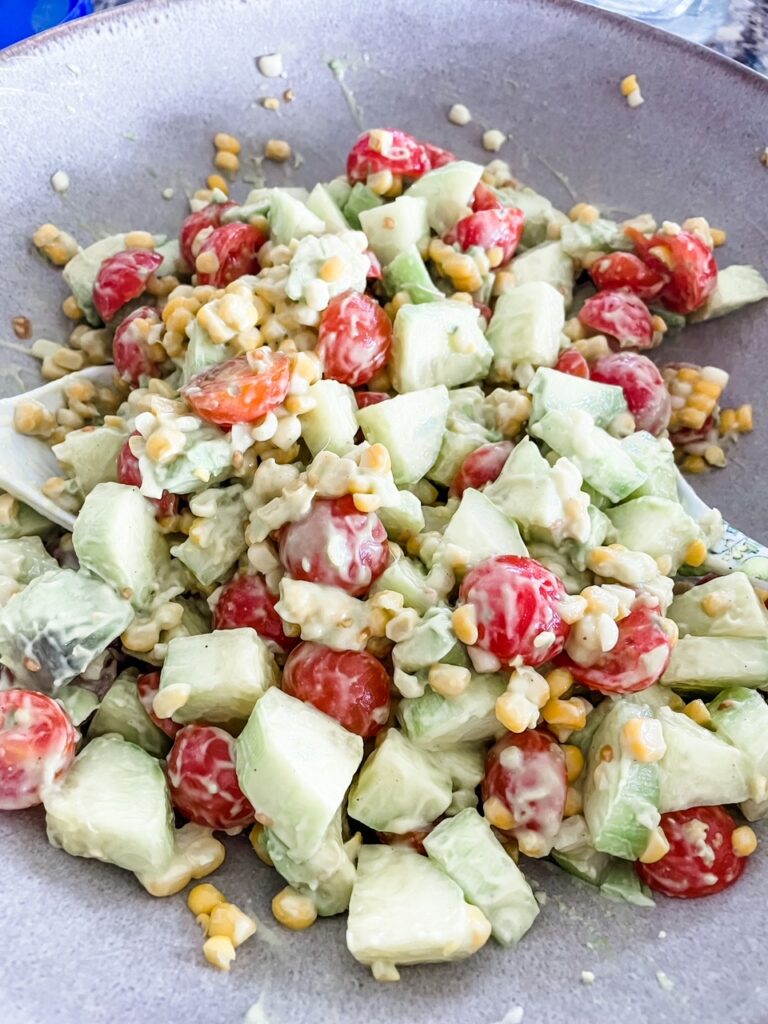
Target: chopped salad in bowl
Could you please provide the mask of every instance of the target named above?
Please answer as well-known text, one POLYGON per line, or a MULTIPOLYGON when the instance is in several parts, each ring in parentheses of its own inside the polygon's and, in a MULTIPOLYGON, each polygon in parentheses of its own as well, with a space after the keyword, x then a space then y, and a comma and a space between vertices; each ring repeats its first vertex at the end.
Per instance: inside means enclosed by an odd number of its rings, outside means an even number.
MULTIPOLYGON (((681 225, 643 214, 619 224, 583 202, 566 214, 516 179, 500 159, 482 167, 395 129, 365 131, 348 155, 346 174, 313 188, 261 187, 234 203, 224 178, 194 196, 176 240, 135 229, 81 247, 66 231, 46 223, 33 236, 72 290, 63 311, 77 322, 68 344, 34 343, 59 405, 23 398, 16 406, 15 429, 51 447, 62 469, 42 489, 75 523, 64 531, 9 494, 0 497, 0 808, 7 811, 43 804, 49 842, 72 855, 104 860, 131 872, 152 895, 169 896, 220 867, 226 849, 215 833, 247 834, 255 854, 286 880, 272 911, 287 928, 305 929, 319 917, 348 913, 348 950, 380 980, 396 980, 401 965, 466 958, 492 939, 511 947, 532 927, 540 908, 525 874, 527 858, 547 858, 615 898, 647 905, 651 892, 686 899, 715 894, 738 880, 757 841, 748 822, 768 815, 768 593, 744 571, 713 575, 707 562, 724 529, 718 512, 694 515, 680 497, 678 473, 724 466, 728 446, 752 425, 751 407, 721 408, 727 374, 717 367, 653 363, 647 353, 690 322, 711 319, 768 297, 768 284, 752 266, 718 267, 714 251, 725 236, 697 215, 681 225)), ((257 924, 208 881, 188 892, 210 963, 227 970, 257 924)), ((219 134, 218 152, 236 158, 238 140, 219 134)))

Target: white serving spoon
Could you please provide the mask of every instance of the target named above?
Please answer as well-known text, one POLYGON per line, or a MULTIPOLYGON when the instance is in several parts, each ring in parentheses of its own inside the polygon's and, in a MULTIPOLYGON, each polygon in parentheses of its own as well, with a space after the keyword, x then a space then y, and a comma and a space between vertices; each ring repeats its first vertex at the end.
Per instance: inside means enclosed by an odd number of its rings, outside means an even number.
POLYGON ((39 438, 18 433, 14 427, 14 412, 20 403, 32 400, 39 402, 53 413, 65 405, 64 385, 76 379, 86 379, 98 385, 108 385, 113 380, 114 366, 108 365, 92 367, 71 373, 59 380, 53 381, 33 390, 0 400, 0 487, 50 520, 71 531, 76 517, 60 507, 42 493, 42 486, 50 477, 61 475, 61 467, 48 443, 39 438))

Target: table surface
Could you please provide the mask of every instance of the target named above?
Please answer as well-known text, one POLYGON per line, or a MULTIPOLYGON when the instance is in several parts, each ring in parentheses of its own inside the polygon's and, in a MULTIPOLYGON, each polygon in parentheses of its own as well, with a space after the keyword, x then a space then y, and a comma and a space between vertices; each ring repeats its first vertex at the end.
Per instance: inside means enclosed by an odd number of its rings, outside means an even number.
MULTIPOLYGON (((731 0, 729 12, 724 22, 708 42, 714 49, 763 73, 768 73, 768 0, 731 0)), ((105 10, 131 2, 131 0, 93 0, 96 11, 105 10)))

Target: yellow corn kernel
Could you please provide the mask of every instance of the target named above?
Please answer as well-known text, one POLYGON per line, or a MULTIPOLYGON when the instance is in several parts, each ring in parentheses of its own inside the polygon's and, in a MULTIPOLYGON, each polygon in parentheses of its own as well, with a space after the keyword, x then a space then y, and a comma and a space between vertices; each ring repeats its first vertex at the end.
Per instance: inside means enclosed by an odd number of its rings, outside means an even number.
POLYGON ((169 718, 177 711, 187 703, 191 694, 191 687, 184 683, 174 683, 159 690, 153 700, 153 711, 158 718, 169 718))
POLYGON ((685 563, 692 567, 697 567, 702 565, 706 559, 707 555, 707 549, 706 545, 702 539, 697 539, 689 546, 685 554, 684 559, 685 563))
POLYGON ((146 455, 149 459, 161 465, 169 462, 183 451, 186 441, 186 437, 183 432, 169 427, 159 427, 146 439, 145 446, 146 455))
MULTIPOLYGON (((220 266, 218 257, 215 252, 209 250, 202 252, 196 257, 195 264, 195 268, 199 274, 213 274, 217 272, 220 266)), ((171 329, 175 329, 170 323, 171 329)))
POLYGON ((5 493, 0 496, 0 524, 5 526, 10 525, 16 517, 18 510, 18 502, 12 495, 5 493))
POLYGON ((665 320, 661 317, 655 314, 652 318, 652 326, 655 333, 663 335, 667 332, 668 328, 665 320))
POLYGON ((678 425, 689 429, 698 430, 702 428, 706 419, 708 414, 706 411, 698 409, 687 404, 683 409, 679 410, 676 419, 678 425))
POLYGON ((582 730, 586 724, 586 711, 579 698, 572 698, 568 700, 563 700, 556 698, 551 698, 542 709, 542 716, 547 723, 551 725, 566 727, 572 730, 582 730))
POLYGON ((509 831, 515 827, 516 823, 513 815, 497 796, 492 796, 483 804, 483 813, 486 819, 493 827, 501 829, 503 831, 509 831))
POLYGON ((382 443, 376 443, 363 450, 360 459, 360 464, 361 468, 365 468, 377 473, 386 473, 390 471, 391 467, 391 462, 388 450, 382 443))
POLYGON ((599 219, 599 210, 591 204, 581 202, 574 205, 569 212, 568 216, 572 221, 576 221, 583 224, 591 224, 599 219))
POLYGON ((272 912, 276 920, 284 926, 293 930, 303 930, 311 926, 317 920, 317 910, 312 900, 308 897, 304 896, 288 885, 272 899, 272 912))
POLYGON ((571 744, 566 744, 561 747, 565 758, 567 778, 568 782, 571 783, 577 780, 583 772, 585 761, 582 751, 577 747, 571 744))
POLYGON ((651 254, 661 261, 669 269, 674 269, 674 259, 671 251, 669 247, 665 245, 655 245, 649 250, 651 254))
POLYGON ((234 947, 231 941, 224 936, 214 936, 207 939, 203 945, 203 953, 207 961, 217 968, 228 972, 236 956, 234 947))
POLYGON ((206 937, 208 936, 208 929, 210 922, 210 915, 206 913, 201 913, 196 915, 196 922, 199 926, 206 937))
POLYGON ((725 452, 719 445, 709 445, 704 452, 704 458, 708 465, 721 468, 725 466, 727 460, 725 452))
POLYGON ((69 295, 62 303, 62 311, 67 318, 75 321, 83 318, 83 312, 73 295, 69 295))
POLYGON ((743 857, 750 856, 757 849, 757 838, 752 828, 748 826, 740 826, 733 831, 731 838, 732 846, 734 853, 738 856, 743 857))
POLYGON ((687 455, 681 460, 680 467, 684 473, 699 474, 707 472, 709 468, 707 462, 702 456, 696 455, 687 455))
POLYGON ((733 432, 736 428, 736 411, 733 409, 725 409, 721 411, 718 425, 720 436, 733 432))
POLYGON ((467 646, 472 646, 477 642, 478 636, 478 631, 476 610, 474 606, 470 604, 465 604, 456 608, 452 615, 452 625, 457 638, 459 641, 467 646))
POLYGON ((449 699, 461 696, 466 690, 471 680, 471 674, 468 668, 440 663, 435 663, 429 667, 428 681, 431 688, 436 692, 449 699))
POLYGON ((240 164, 239 157, 234 153, 223 150, 218 150, 215 156, 213 163, 216 168, 231 174, 236 174, 240 168, 240 164))
POLYGON ((581 813, 583 809, 583 798, 581 790, 570 785, 567 789, 564 811, 564 817, 567 818, 581 813))
POLYGON ((365 514, 376 511, 380 506, 380 501, 376 495, 370 494, 355 493, 352 497, 356 510, 365 514))
POLYGON ((344 260, 339 256, 333 256, 326 260, 321 267, 319 273, 319 277, 325 282, 335 282, 343 275, 345 268, 344 260))
POLYGON ((636 761, 644 763, 654 763, 660 760, 666 751, 666 747, 660 722, 654 719, 636 717, 626 722, 622 730, 622 744, 636 761))
POLYGON ((212 908, 207 930, 210 936, 223 936, 230 940, 235 949, 241 945, 257 931, 257 924, 254 920, 233 904, 221 901, 212 908))
POLYGON ((125 240, 126 248, 131 249, 153 250, 155 246, 154 236, 149 232, 141 230, 128 232, 125 236, 125 240))
POLYGON ((626 97, 639 88, 638 82, 636 74, 630 74, 621 80, 620 85, 620 91, 622 96, 626 97))
POLYGON ((696 699, 686 704, 682 712, 693 721, 702 726, 708 726, 711 722, 711 715, 708 708, 701 699, 696 699))
POLYGON ((254 851, 261 861, 265 864, 270 867, 274 866, 272 861, 263 845, 260 841, 263 828, 262 824, 256 823, 251 830, 249 836, 249 840, 254 851))
POLYGON ((727 234, 725 230, 711 227, 710 230, 712 241, 714 247, 720 247, 726 244, 727 238, 727 234))
POLYGON ((523 694, 506 692, 499 696, 495 705, 495 715, 497 719, 508 731, 518 734, 525 732, 531 725, 532 702, 526 699, 523 694))
POLYGON ((546 676, 546 680, 548 684, 551 698, 556 699, 563 697, 574 685, 574 679, 571 673, 566 668, 557 668, 549 672, 546 676))
POLYGON ((656 828, 651 834, 645 850, 639 857, 640 862, 646 864, 655 863, 661 859, 669 852, 670 846, 665 834, 661 828, 656 828))
POLYGON ((209 915, 217 904, 226 902, 225 897, 221 891, 213 885, 209 883, 203 883, 192 888, 187 896, 187 906, 194 915, 205 914, 209 915))
POLYGON ((696 385, 694 392, 688 399, 686 403, 686 408, 704 412, 707 416, 711 413, 716 403, 714 399, 709 395, 698 392, 700 386, 696 385))
POLYGON ((753 431, 753 409, 751 404, 746 404, 739 407, 735 413, 736 423, 738 431, 742 433, 753 431))
POLYGON ((56 423, 54 414, 39 402, 32 400, 26 400, 18 403, 14 410, 14 428, 19 433, 27 435, 48 436, 53 430, 56 423))
POLYGON ((694 385, 694 393, 703 394, 715 400, 719 398, 723 390, 722 386, 714 381, 703 379, 699 379, 694 385))
POLYGON ((368 188, 377 195, 384 196, 392 188, 394 181, 394 176, 390 170, 385 169, 368 175, 366 183, 368 188))
POLYGON ((702 611, 709 617, 714 618, 720 615, 729 608, 730 603, 726 597, 721 594, 715 593, 705 595, 701 602, 702 611))
POLYGON ((229 185, 225 178, 218 174, 212 174, 207 177, 206 182, 207 185, 212 191, 217 189, 228 196, 229 194, 229 185))
POLYGON ((512 290, 516 285, 514 275, 511 271, 505 270, 496 273, 494 278, 493 291, 493 296, 498 296, 506 293, 512 290))
POLYGON ((571 317, 564 323, 563 332, 572 342, 583 340, 586 336, 586 328, 577 317, 571 317))
POLYGON ((264 155, 266 159, 278 162, 285 162, 289 160, 292 154, 291 147, 287 141, 276 139, 270 139, 265 143, 264 150, 264 155))
POLYGON ((239 154, 241 150, 241 142, 234 136, 224 132, 218 132, 214 137, 214 145, 217 150, 231 153, 235 155, 239 154))

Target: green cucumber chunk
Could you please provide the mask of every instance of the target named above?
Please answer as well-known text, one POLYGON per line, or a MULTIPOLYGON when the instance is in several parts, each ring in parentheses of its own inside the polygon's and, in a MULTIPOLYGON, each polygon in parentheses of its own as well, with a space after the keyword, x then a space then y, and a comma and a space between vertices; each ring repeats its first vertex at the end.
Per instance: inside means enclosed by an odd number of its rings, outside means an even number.
POLYGON ((646 475, 646 480, 629 496, 629 500, 645 496, 653 496, 673 501, 678 501, 677 486, 677 472, 674 460, 674 448, 667 438, 657 438, 644 431, 639 431, 621 439, 621 445, 640 470, 646 475))
POLYGON ((509 265, 518 286, 536 282, 546 283, 560 294, 566 306, 571 306, 575 273, 574 261, 564 248, 560 241, 546 241, 517 255, 509 265))
POLYGON ((637 907, 654 907, 655 903, 648 888, 642 885, 633 864, 620 860, 614 860, 608 866, 604 877, 600 885, 601 894, 613 902, 626 902, 637 907))
POLYGON ((534 375, 527 389, 533 400, 530 423, 534 423, 553 410, 567 411, 573 409, 581 409, 590 415, 599 427, 608 428, 615 417, 627 411, 627 405, 622 388, 575 377, 547 367, 540 367, 534 375))
POLYGON ((623 504, 606 512, 614 530, 614 541, 623 545, 630 550, 644 552, 655 559, 666 557, 670 559, 670 573, 674 573, 684 561, 687 552, 692 543, 701 538, 701 528, 683 508, 679 501, 652 496, 645 496, 627 501, 623 504))
POLYGON ((352 188, 342 207, 342 212, 349 223, 355 230, 363 230, 359 215, 363 212, 383 205, 384 200, 362 182, 358 182, 352 188))
POLYGON ((368 240, 370 248, 383 266, 390 264, 400 253, 415 245, 420 252, 424 252, 429 240, 429 225, 427 217, 427 201, 423 198, 403 194, 390 203, 363 210, 359 214, 360 225, 368 240))
POLYGON ((31 581, 44 572, 58 569, 58 563, 45 549, 40 538, 35 536, 15 539, 0 540, 0 605, 4 605, 17 593, 24 589, 31 581))
POLYGON ((550 855, 555 862, 565 871, 595 886, 600 886, 613 860, 609 855, 595 849, 585 820, 583 815, 574 815, 564 819, 556 837, 550 855))
POLYGON ((388 295, 392 296, 399 292, 406 292, 412 303, 425 303, 443 299, 443 294, 435 285, 416 245, 412 244, 397 255, 394 259, 384 270, 384 284, 388 295))
POLYGON ((372 595, 383 590, 395 591, 403 596, 405 606, 415 609, 422 616, 431 608, 435 607, 438 601, 437 592, 427 584, 426 572, 420 562, 406 556, 402 556, 391 563, 375 582, 371 590, 372 595))
POLYGON ((447 698, 428 687, 421 697, 405 699, 400 702, 398 714, 405 734, 412 743, 425 749, 438 751, 442 748, 464 742, 486 741, 496 739, 502 730, 495 715, 496 700, 506 691, 508 678, 500 674, 479 674, 473 672, 467 689, 458 697, 447 698))
POLYGON ((676 622, 682 636, 688 635, 718 637, 768 638, 768 612, 747 575, 742 572, 734 572, 693 587, 685 593, 674 598, 666 614, 676 622))
POLYGON ((332 233, 338 233, 348 231, 350 227, 339 206, 335 201, 326 185, 318 182, 313 189, 306 202, 307 208, 325 224, 325 232, 332 233))
POLYGON ((419 305, 409 303, 398 310, 393 327, 392 355, 390 364, 393 386, 400 393, 411 392, 439 385, 454 387, 485 376, 490 366, 493 353, 479 325, 479 311, 472 306, 450 300, 442 300, 419 305))
POLYGON ((514 368, 521 364, 533 367, 554 365, 557 360, 565 318, 563 297, 555 288, 544 282, 533 282, 519 285, 498 298, 485 336, 493 349, 493 372, 500 380, 512 380, 514 368))
POLYGON ((136 684, 138 675, 136 670, 129 669, 119 675, 112 684, 99 705, 88 729, 89 741, 98 736, 116 732, 125 740, 138 746, 154 757, 159 758, 165 757, 171 745, 171 740, 150 718, 139 698, 136 684))
POLYGON ((378 442, 384 444, 390 455, 394 480, 400 486, 416 483, 425 475, 438 456, 448 413, 449 401, 447 388, 441 385, 404 394, 358 411, 357 418, 366 440, 372 444, 378 442))
POLYGON ((427 220, 430 228, 440 236, 444 235, 463 217, 469 214, 474 191, 482 175, 483 169, 481 165, 467 161, 457 160, 428 172, 411 185, 405 196, 423 198, 427 205, 427 220))
POLYGON ((117 460, 127 436, 126 430, 103 426, 81 428, 70 432, 63 441, 53 447, 53 451, 60 463, 76 481, 83 495, 87 495, 101 482, 115 482, 117 478, 117 460))
POLYGON ((309 388, 307 394, 314 402, 314 407, 300 416, 302 436, 313 457, 323 450, 328 450, 341 456, 353 446, 358 427, 356 415, 358 410, 353 390, 347 385, 332 379, 325 379, 312 384, 309 388))
POLYGON ((185 384, 198 374, 221 362, 233 357, 235 353, 231 345, 214 343, 207 332, 196 319, 192 323, 189 332, 189 341, 185 352, 182 379, 185 384))
POLYGON ((522 540, 517 524, 509 518, 482 492, 469 488, 463 493, 458 507, 445 530, 439 551, 444 550, 449 546, 459 548, 469 556, 465 563, 469 569, 492 556, 509 554, 528 557, 528 551, 522 540))
POLYGON ((271 202, 268 217, 270 225, 270 235, 273 242, 279 245, 287 245, 294 239, 301 239, 309 235, 322 235, 327 231, 325 221, 309 209, 306 203, 279 188, 272 190, 271 202))
POLYGON ((225 487, 211 488, 196 495, 190 501, 190 509, 197 518, 188 537, 180 544, 171 548, 171 554, 186 566, 203 586, 207 587, 224 580, 246 548, 245 530, 248 514, 243 495, 243 486, 238 483, 225 487))
POLYGON ((380 508, 377 513, 390 539, 402 544, 422 531, 425 525, 424 515, 420 500, 409 491, 401 490, 398 493, 398 504, 380 508))
POLYGON ((673 649, 670 661, 661 683, 676 690, 687 691, 717 692, 725 686, 734 685, 763 689, 768 689, 768 641, 761 638, 703 637, 690 635, 681 637, 673 649))
POLYGON ((689 316, 692 322, 709 320, 729 314, 749 304, 756 303, 768 298, 768 283, 757 269, 748 265, 733 265, 719 270, 715 289, 704 305, 689 316))
MULTIPOLYGON (((33 536, 45 537, 55 529, 56 525, 26 504, 14 498, 9 510, 7 521, 0 524, 0 540, 10 540, 33 536)), ((7 493, 0 490, 0 495, 7 493)))

